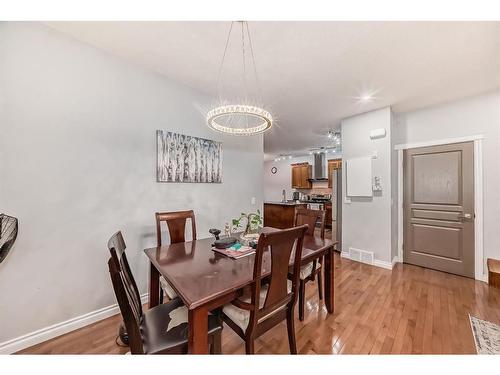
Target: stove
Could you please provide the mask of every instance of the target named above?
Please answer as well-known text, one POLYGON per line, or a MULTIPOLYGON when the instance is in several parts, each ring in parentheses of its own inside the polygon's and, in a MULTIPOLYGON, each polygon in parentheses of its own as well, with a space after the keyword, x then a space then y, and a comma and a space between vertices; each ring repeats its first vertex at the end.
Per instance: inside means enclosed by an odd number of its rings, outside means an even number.
POLYGON ((330 202, 331 200, 331 194, 312 194, 310 197, 309 201, 311 202, 322 203, 330 202))

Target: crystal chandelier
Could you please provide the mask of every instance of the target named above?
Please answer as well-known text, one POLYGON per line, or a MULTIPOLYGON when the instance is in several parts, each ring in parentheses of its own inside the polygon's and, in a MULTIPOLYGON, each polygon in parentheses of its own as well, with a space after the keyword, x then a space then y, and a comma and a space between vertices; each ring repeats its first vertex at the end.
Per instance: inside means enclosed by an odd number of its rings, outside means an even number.
MULTIPOLYGON (((207 123, 210 128, 217 131, 233 135, 253 135, 262 133, 268 130, 273 124, 273 119, 271 114, 267 111, 259 106, 246 104, 226 104, 218 106, 212 109, 207 113, 206 118, 207 123)), ((238 21, 241 26, 241 45, 243 69, 243 81, 245 101, 248 101, 246 70, 247 72, 245 41, 248 45, 250 50, 251 59, 251 63, 256 85, 259 92, 260 99, 262 102, 260 91, 253 50, 248 23, 245 21, 238 21)), ((221 102, 219 89, 221 77, 228 47, 234 23, 232 21, 227 38, 224 52, 222 58, 217 81, 217 93, 221 102)))

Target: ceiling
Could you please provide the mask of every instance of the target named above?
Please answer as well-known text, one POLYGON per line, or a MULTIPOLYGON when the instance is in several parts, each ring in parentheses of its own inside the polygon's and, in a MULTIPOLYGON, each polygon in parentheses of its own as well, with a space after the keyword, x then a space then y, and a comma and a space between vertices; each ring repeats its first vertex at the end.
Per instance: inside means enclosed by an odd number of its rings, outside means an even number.
MULTIPOLYGON (((395 112, 407 111, 497 89, 500 85, 500 22, 260 22, 249 22, 264 107, 271 111, 277 123, 265 135, 264 148, 267 155, 296 154, 313 147, 328 145, 327 130, 339 128, 342 118, 390 105, 395 112), (359 100, 368 93, 374 94, 371 100, 359 100)), ((230 22, 163 22, 48 22, 49 26, 90 44, 203 92, 216 96, 217 76, 230 22)), ((241 32, 231 39, 223 72, 220 89, 225 97, 242 97, 241 32)))

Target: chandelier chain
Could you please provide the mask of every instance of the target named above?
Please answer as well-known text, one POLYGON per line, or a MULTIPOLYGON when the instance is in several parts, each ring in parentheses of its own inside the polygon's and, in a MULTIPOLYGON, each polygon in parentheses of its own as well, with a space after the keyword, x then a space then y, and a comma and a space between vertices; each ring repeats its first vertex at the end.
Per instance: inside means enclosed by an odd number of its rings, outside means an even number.
POLYGON ((244 95, 243 102, 238 104, 222 104, 221 85, 224 66, 230 43, 232 30, 236 21, 232 21, 229 29, 223 55, 220 64, 217 80, 217 94, 218 100, 221 104, 208 112, 206 116, 207 125, 212 129, 224 133, 234 135, 253 135, 260 134, 268 130, 273 124, 273 119, 271 114, 261 107, 249 104, 247 68, 252 76, 251 67, 247 67, 247 64, 253 64, 253 70, 256 86, 257 101, 262 100, 262 94, 256 66, 255 59, 248 22, 244 21, 237 21, 241 23, 241 40, 242 56, 244 95), (247 48, 250 52, 251 60, 247 61, 247 57, 248 53, 247 48), (248 40, 245 40, 245 29, 248 35, 248 40))
MULTIPOLYGON (((247 80, 246 77, 246 61, 245 46, 244 25, 245 21, 241 21, 241 28, 242 48, 242 53, 243 73, 244 97, 244 101, 247 102, 248 100, 247 80)), ((249 128, 248 117, 247 115, 245 119, 246 121, 246 127, 249 128)))
POLYGON ((220 101, 220 83, 222 72, 223 67, 228 47, 231 33, 233 27, 234 21, 232 21, 229 30, 225 45, 225 46, 222 58, 220 65, 218 74, 216 91, 220 101))
POLYGON ((256 67, 254 54, 250 31, 249 29, 248 22, 245 22, 246 25, 249 42, 250 51, 252 59, 252 61, 254 72, 258 94, 260 100, 263 104, 263 97, 259 80, 256 67))

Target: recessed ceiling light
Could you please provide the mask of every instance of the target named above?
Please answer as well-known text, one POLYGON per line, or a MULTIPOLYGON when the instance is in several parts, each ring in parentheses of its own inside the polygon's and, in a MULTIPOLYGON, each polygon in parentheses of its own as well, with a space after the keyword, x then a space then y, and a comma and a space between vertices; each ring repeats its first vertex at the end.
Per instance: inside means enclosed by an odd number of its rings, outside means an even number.
POLYGON ((353 98, 356 99, 358 103, 363 104, 372 102, 378 99, 377 95, 381 90, 380 88, 376 89, 364 87, 359 90, 358 91, 358 95, 357 95, 353 98))

